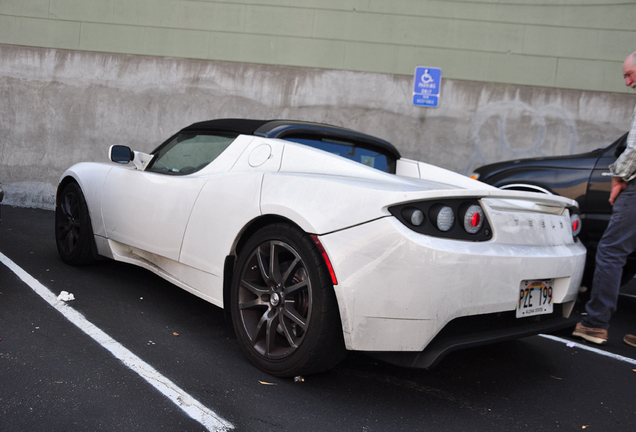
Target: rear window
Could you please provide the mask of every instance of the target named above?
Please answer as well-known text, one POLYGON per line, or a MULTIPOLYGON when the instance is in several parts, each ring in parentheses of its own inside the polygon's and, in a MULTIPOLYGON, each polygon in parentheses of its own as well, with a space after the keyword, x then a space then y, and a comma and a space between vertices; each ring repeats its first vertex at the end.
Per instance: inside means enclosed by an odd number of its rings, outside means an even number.
POLYGON ((326 137, 319 137, 285 136, 284 139, 290 141, 298 143, 332 153, 387 173, 395 173, 395 159, 389 154, 371 146, 365 143, 335 139, 326 137))

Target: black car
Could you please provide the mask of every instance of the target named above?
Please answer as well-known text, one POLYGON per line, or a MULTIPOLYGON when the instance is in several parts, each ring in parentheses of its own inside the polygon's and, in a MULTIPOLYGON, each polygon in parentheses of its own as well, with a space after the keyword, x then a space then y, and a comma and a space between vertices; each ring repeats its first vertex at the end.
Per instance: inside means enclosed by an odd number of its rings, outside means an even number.
MULTIPOLYGON (((530 158, 494 163, 477 168, 471 177, 500 188, 538 192, 565 196, 576 200, 580 207, 580 215, 583 222, 579 237, 588 249, 588 271, 583 283, 589 283, 597 245, 609 221, 612 209, 609 203, 609 197, 612 177, 608 167, 625 150, 627 133, 608 146, 578 155, 530 158)), ((636 254, 631 255, 624 269, 624 281, 630 280, 636 273, 636 254)))

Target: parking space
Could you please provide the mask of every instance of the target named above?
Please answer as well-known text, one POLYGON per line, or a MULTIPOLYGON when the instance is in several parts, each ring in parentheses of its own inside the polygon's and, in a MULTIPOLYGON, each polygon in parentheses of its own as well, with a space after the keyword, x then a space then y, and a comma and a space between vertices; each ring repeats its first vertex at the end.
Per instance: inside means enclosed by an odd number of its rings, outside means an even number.
POLYGON ((230 429, 241 431, 381 431, 394 430, 425 431, 596 430, 629 430, 636 419, 632 401, 636 375, 636 350, 620 342, 625 332, 636 332, 636 300, 623 298, 611 330, 609 343, 600 353, 587 350, 573 340, 536 337, 453 353, 431 371, 405 369, 381 363, 354 352, 338 367, 326 373, 305 377, 302 382, 268 376, 253 367, 240 351, 231 328, 222 311, 142 269, 106 260, 87 267, 68 267, 61 262, 55 249, 52 212, 3 206, 0 230, 0 253, 57 297, 61 291, 72 292, 76 299, 62 306, 80 313, 82 317, 158 373, 157 379, 182 395, 174 397, 152 385, 147 377, 103 346, 45 300, 6 264, 0 265, 0 431, 77 430, 201 431, 230 429), (222 422, 206 422, 207 417, 187 411, 181 403, 189 397, 222 422))

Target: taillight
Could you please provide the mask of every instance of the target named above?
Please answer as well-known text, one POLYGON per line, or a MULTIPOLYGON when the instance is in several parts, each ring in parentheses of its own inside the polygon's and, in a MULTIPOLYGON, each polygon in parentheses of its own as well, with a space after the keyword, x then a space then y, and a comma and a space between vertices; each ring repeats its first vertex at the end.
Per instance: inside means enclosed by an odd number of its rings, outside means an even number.
POLYGON ((451 207, 443 205, 434 206, 431 210, 431 219, 439 230, 443 232, 447 232, 453 227, 455 219, 454 211, 451 207))
POLYGON ((570 218, 571 222, 573 236, 577 237, 581 230, 582 226, 582 222, 580 216, 577 214, 571 214, 570 218))
POLYGON ((407 227, 419 233, 432 236, 452 239, 472 241, 486 241, 492 239, 492 233, 483 209, 476 199, 448 199, 412 202, 390 207, 389 211, 407 227))
POLYGON ((482 228, 484 216, 482 208, 478 205, 471 205, 466 211, 464 215, 464 229, 470 234, 476 234, 482 228))
POLYGON ((406 221, 410 222, 414 226, 419 226, 423 224, 425 220, 424 214, 421 210, 411 207, 407 207, 402 210, 402 215, 406 221))

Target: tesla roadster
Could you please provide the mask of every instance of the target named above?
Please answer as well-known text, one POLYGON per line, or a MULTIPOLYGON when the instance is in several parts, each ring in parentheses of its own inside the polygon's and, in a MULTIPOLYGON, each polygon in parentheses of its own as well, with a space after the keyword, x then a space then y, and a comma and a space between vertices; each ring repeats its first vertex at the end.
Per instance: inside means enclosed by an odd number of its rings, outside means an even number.
POLYGON ((383 140, 340 127, 297 121, 224 119, 196 123, 183 129, 148 154, 120 145, 110 146, 108 163, 78 163, 61 175, 56 199, 55 236, 61 259, 72 266, 91 263, 100 256, 144 267, 191 293, 228 310, 240 347, 255 365, 274 376, 292 376, 328 370, 342 360, 348 350, 362 351, 388 362, 409 367, 430 368, 447 353, 455 349, 557 330, 574 325, 573 309, 582 276, 586 251, 577 237, 580 224, 576 202, 567 198, 529 192, 505 191, 428 164, 403 158, 394 146, 383 140))

